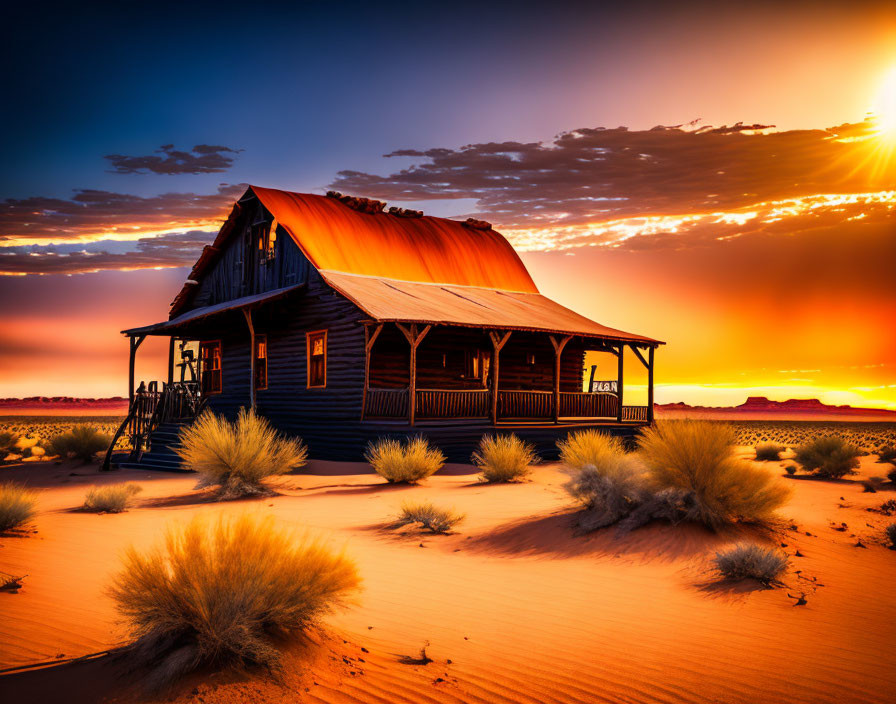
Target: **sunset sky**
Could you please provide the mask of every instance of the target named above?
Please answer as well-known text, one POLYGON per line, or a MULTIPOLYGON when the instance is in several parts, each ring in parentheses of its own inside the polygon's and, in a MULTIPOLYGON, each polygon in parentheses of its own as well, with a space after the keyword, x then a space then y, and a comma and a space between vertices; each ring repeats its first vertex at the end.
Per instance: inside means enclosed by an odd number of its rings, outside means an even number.
MULTIPOLYGON (((896 4, 878 2, 806 3, 634 3, 613 11, 588 4, 447 3, 430 12, 420 5, 220 3, 205 9, 153 3, 150 11, 76 4, 57 12, 33 4, 11 11, 3 47, 5 71, 0 208, 0 396, 106 396, 127 394, 127 344, 119 330, 164 319, 193 262, 247 183, 319 194, 331 188, 441 215, 488 219, 516 246, 542 293, 604 324, 665 340, 657 356, 657 400, 729 406, 749 396, 818 397, 830 403, 896 408, 896 4)), ((140 348, 138 374, 161 378, 165 344, 150 341, 140 348)))

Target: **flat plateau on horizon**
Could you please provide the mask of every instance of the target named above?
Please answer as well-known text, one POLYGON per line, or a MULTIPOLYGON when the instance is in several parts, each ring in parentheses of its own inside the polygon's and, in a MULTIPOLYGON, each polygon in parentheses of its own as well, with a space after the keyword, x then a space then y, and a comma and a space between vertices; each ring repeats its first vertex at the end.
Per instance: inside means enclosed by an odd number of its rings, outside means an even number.
MULTIPOLYGON (((364 464, 313 461, 305 470, 274 480, 277 497, 212 503, 206 493, 194 490, 195 477, 138 470, 101 473, 95 464, 31 462, 0 468, 0 479, 24 482, 41 491, 35 534, 0 539, 0 570, 28 576, 18 594, 0 593, 0 668, 74 658, 119 645, 126 636, 105 590, 126 546, 153 544, 167 524, 184 522, 196 514, 259 512, 321 535, 356 560, 365 583, 355 607, 331 617, 289 651, 280 683, 256 672, 192 675, 161 699, 178 703, 233 704, 240 702, 569 702, 882 703, 892 701, 892 673, 896 667, 896 605, 888 589, 896 580, 896 553, 883 546, 883 526, 894 519, 869 510, 896 496, 891 490, 864 494, 861 479, 886 472, 867 455, 857 476, 837 482, 788 477, 794 495, 781 512, 784 522, 772 532, 736 531, 718 534, 697 526, 654 523, 620 538, 612 528, 584 536, 573 533, 573 506, 562 485, 567 476, 552 462, 538 466, 529 481, 516 484, 482 485, 473 466, 454 464, 417 486, 387 485, 364 464), (755 582, 720 583, 710 567, 714 552, 745 538, 778 546, 790 555, 792 566, 779 589, 762 589, 755 582), (467 514, 453 535, 436 535, 389 528, 403 500, 424 498, 467 514), (144 490, 126 513, 98 515, 76 512, 89 486, 135 480, 144 490), (425 645, 430 664, 416 660, 425 645)), ((103 658, 0 677, 0 700, 80 703, 138 700, 124 666, 103 658)), ((761 464, 783 477, 786 460, 761 464)), ((742 447, 738 453, 752 458, 752 448, 742 447)))

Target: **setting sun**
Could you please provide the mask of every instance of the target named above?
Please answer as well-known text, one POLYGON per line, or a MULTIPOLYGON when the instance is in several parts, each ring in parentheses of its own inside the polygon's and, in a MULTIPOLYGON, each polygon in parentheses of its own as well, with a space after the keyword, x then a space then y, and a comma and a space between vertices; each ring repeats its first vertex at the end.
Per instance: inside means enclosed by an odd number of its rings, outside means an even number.
POLYGON ((896 139, 896 67, 894 67, 886 75, 882 83, 872 110, 881 132, 881 136, 891 139, 896 139))

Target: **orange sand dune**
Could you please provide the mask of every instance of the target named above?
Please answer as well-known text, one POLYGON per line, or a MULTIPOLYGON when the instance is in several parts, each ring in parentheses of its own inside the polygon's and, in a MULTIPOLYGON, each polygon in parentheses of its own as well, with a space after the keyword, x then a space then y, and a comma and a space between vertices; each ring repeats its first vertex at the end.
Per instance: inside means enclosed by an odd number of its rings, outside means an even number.
MULTIPOLYGON (((561 486, 565 478, 555 465, 540 466, 529 483, 490 486, 477 484, 472 468, 456 464, 417 487, 389 487, 360 464, 313 462, 309 472, 280 478, 275 499, 208 504, 189 477, 134 471, 100 474, 95 468, 42 462, 0 470, 0 479, 26 480, 43 491, 35 536, 0 538, 0 571, 29 575, 19 594, 0 593, 0 668, 92 653, 122 642, 125 635, 104 589, 125 545, 153 543, 163 526, 201 512, 259 511, 324 533, 355 557, 365 581, 356 608, 327 620, 326 629, 291 649, 281 683, 254 673, 197 674, 174 689, 173 701, 231 704, 238 702, 777 702, 892 702, 892 673, 896 667, 896 606, 889 589, 896 580, 896 553, 882 546, 882 528, 890 519, 864 509, 896 496, 896 492, 863 493, 858 481, 826 482, 789 479, 796 491, 784 514, 799 526, 770 537, 799 552, 784 589, 762 590, 751 584, 722 585, 713 579, 709 562, 714 550, 744 535, 716 535, 694 526, 650 525, 620 539, 610 529, 582 538, 570 529, 570 503, 561 486), (468 514, 455 536, 431 536, 385 527, 404 498, 428 498, 468 514), (136 480, 145 486, 137 507, 118 516, 74 513, 89 484, 136 480), (428 642, 429 665, 402 663, 428 642), (805 595, 809 604, 798 607, 789 595, 805 595), (830 521, 848 523, 847 532, 833 531, 830 521)), ((133 677, 126 665, 105 659, 0 677, 0 701, 64 702, 134 701, 133 677)), ((863 458, 863 474, 883 474, 883 467, 863 458)))

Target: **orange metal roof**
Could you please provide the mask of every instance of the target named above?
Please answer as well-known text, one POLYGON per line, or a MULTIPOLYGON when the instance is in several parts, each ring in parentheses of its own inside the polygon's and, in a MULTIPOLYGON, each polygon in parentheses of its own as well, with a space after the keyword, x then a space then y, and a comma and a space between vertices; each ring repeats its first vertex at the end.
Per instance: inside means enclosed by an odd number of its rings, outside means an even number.
POLYGON ((321 274, 329 284, 377 321, 410 322, 553 332, 651 344, 663 344, 650 338, 603 326, 567 308, 536 292, 512 292, 479 287, 412 282, 376 277, 354 275, 336 271, 320 270, 321 274))
POLYGON ((413 218, 381 213, 370 214, 357 211, 334 198, 251 186, 251 190, 285 229, 316 268, 408 281, 476 286, 502 290, 537 293, 537 288, 518 255, 504 237, 492 229, 475 229, 455 220, 429 216, 413 218))

